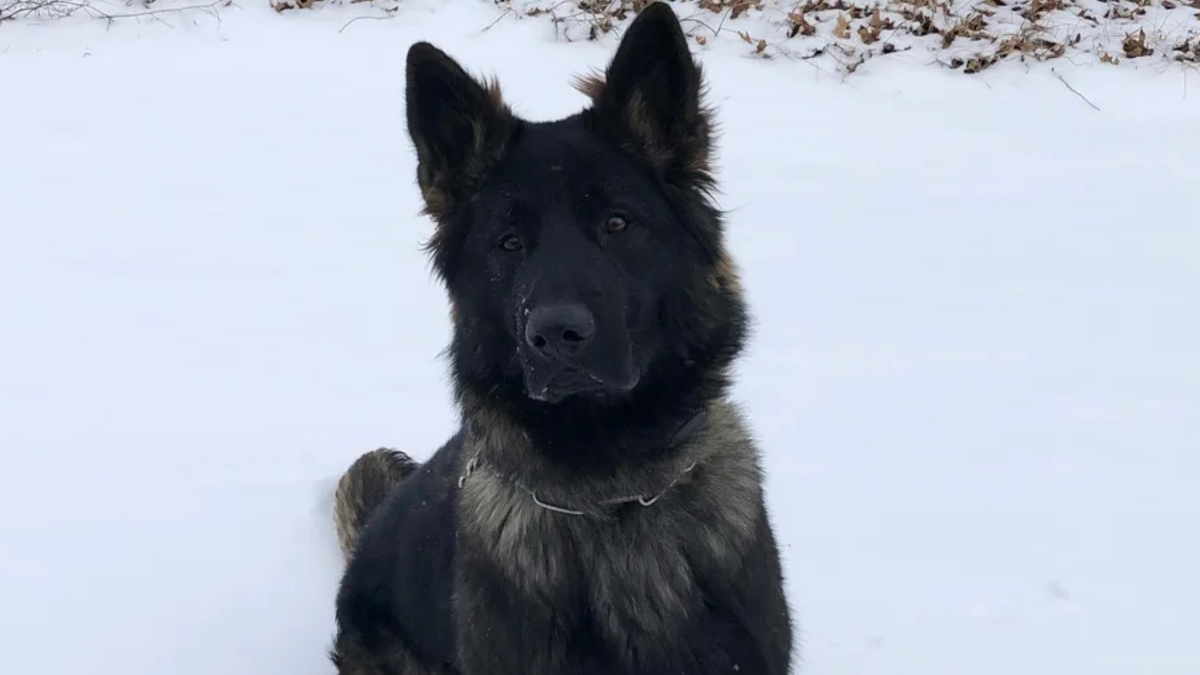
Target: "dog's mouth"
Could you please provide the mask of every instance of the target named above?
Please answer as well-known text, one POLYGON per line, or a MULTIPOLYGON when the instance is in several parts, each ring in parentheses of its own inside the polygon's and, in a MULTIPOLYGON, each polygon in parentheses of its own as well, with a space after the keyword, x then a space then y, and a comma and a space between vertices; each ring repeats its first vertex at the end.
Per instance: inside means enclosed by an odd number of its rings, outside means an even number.
POLYGON ((517 358, 522 369, 526 393, 531 400, 552 404, 556 404, 570 397, 580 397, 598 403, 623 399, 638 385, 641 375, 635 361, 633 346, 623 326, 616 321, 607 321, 608 331, 598 331, 595 314, 585 306, 576 304, 542 304, 518 317, 518 332, 517 358))
POLYGON ((627 372, 609 374, 576 366, 544 364, 540 367, 528 368, 525 373, 526 385, 529 397, 535 400, 552 404, 558 403, 569 397, 576 396, 594 398, 600 401, 623 396, 635 388, 639 380, 639 375, 633 368, 619 369, 627 372))

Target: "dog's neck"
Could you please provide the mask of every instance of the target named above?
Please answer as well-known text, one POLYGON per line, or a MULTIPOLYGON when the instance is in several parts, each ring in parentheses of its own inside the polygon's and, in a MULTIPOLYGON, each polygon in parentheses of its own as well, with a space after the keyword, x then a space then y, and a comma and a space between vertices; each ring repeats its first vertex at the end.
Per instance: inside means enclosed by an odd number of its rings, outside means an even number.
POLYGON ((593 502, 574 506, 559 504, 542 498, 537 490, 529 487, 519 478, 497 472, 485 462, 485 458, 478 454, 467 460, 459 477, 458 484, 460 489, 479 471, 489 472, 515 489, 525 493, 532 503, 545 510, 569 516, 587 517, 604 520, 612 519, 622 508, 629 506, 652 507, 662 497, 678 484, 688 479, 699 465, 699 461, 693 462, 671 480, 660 490, 652 494, 638 494, 601 498, 593 502))
POLYGON ((678 484, 691 479, 697 467, 701 466, 709 448, 702 438, 713 423, 714 409, 705 407, 667 425, 658 432, 615 440, 619 447, 605 448, 603 457, 585 454, 596 448, 580 449, 580 455, 572 456, 570 448, 558 448, 555 454, 547 453, 527 430, 500 409, 468 394, 463 397, 463 420, 466 433, 460 482, 468 480, 476 471, 485 471, 524 492, 537 504, 549 510, 572 515, 606 515, 628 505, 649 506, 678 484))

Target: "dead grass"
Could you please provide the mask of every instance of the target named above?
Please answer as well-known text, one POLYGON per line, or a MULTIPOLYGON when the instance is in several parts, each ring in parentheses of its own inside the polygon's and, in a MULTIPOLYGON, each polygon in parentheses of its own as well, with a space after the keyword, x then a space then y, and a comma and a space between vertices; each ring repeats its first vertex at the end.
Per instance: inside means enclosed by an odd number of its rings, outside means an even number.
POLYGON ((23 19, 41 20, 63 18, 71 15, 85 8, 87 3, 70 0, 4 0, 0 5, 0 23, 7 21, 23 19))
POLYGON ((203 12, 217 18, 217 9, 232 6, 235 0, 210 0, 196 4, 170 4, 155 7, 156 0, 126 0, 122 2, 107 1, 99 3, 92 0, 0 0, 0 24, 17 20, 39 21, 61 19, 77 15, 112 22, 127 19, 146 19, 162 21, 165 15, 203 12))
MULTIPOLYGON (((935 63, 972 75, 1005 61, 1049 61, 1060 59, 1115 65, 1131 61, 1200 63, 1200 0, 982 0, 963 2, 948 0, 693 0, 674 2, 689 34, 702 47, 727 38, 742 42, 746 53, 760 57, 831 61, 843 72, 852 72, 870 59, 900 53, 928 53, 935 63)), ((546 17, 553 23, 561 40, 592 40, 621 26, 650 0, 497 0, 497 4, 518 15, 546 17)))
MULTIPOLYGON (((978 73, 1005 61, 1043 62, 1061 59, 1114 66, 1125 64, 1200 64, 1200 0, 672 0, 688 34, 701 49, 731 42, 745 54, 764 59, 785 58, 832 64, 836 69, 849 74, 871 59, 902 54, 968 74, 978 73)), ((559 40, 594 40, 621 28, 652 0, 489 0, 504 11, 499 21, 526 17, 549 21, 559 40)), ((232 0, 219 0, 211 4, 155 9, 152 0, 106 0, 137 5, 140 9, 123 13, 99 11, 92 0, 0 0, 0 23, 13 19, 54 19, 82 11, 108 20, 192 9, 213 9, 232 0)), ((328 3, 350 5, 365 3, 388 16, 402 8, 406 0, 264 0, 280 13, 328 3)), ((450 3, 486 0, 445 0, 450 3)))

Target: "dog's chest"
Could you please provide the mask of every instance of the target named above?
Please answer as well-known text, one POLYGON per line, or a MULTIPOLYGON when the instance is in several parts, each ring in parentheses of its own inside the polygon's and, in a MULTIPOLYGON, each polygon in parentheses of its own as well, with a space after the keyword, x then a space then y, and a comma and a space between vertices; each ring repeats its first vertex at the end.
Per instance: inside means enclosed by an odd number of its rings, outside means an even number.
POLYGON ((651 639, 674 631, 699 601, 696 585, 695 548, 685 534, 692 531, 687 514, 670 508, 655 509, 657 505, 650 507, 632 506, 624 518, 610 523, 572 523, 570 540, 576 554, 576 563, 581 571, 582 591, 601 632, 615 639, 629 640, 639 633, 651 639))
POLYGON ((622 507, 607 520, 565 513, 548 508, 526 493, 492 477, 480 477, 463 488, 463 532, 472 538, 517 594, 543 606, 561 608, 565 615, 582 614, 604 636, 625 646, 656 639, 677 629, 700 602, 696 581, 713 524, 697 522, 674 494, 648 506, 633 504, 622 507))

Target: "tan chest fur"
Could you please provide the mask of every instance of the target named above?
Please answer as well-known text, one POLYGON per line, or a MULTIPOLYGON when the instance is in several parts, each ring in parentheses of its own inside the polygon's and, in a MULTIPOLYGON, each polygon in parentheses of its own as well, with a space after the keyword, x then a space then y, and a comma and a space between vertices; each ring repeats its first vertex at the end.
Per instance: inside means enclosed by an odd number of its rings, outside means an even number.
MULTIPOLYGON (((549 603, 575 597, 591 607, 598 625, 609 639, 619 642, 650 640, 675 629, 697 605, 696 580, 711 570, 735 571, 761 517, 761 480, 757 454, 735 410, 726 404, 714 407, 705 426, 683 449, 681 461, 696 466, 672 486, 675 476, 664 470, 658 484, 669 487, 651 504, 631 503, 609 518, 559 512, 537 498, 537 492, 493 471, 478 470, 463 475, 460 505, 462 535, 469 538, 473 549, 484 551, 520 595, 549 603)), ((502 439, 467 440, 465 457, 485 457, 490 445, 502 439)), ((583 485, 578 493, 595 494, 637 482, 617 479, 610 486, 583 485)), ((521 443, 521 437, 509 437, 507 443, 521 443)))

